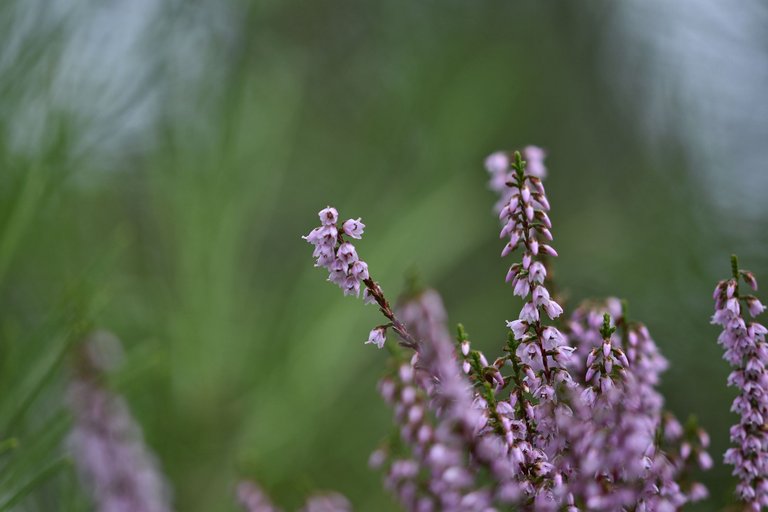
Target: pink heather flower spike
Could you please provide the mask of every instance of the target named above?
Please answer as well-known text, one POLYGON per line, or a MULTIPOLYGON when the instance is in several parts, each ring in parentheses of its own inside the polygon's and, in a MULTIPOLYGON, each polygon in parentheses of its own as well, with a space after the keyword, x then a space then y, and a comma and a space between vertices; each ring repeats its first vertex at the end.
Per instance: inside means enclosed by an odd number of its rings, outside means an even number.
MULTIPOLYGON (((731 440, 735 445, 726 452, 724 461, 734 467, 733 473, 739 480, 736 491, 738 496, 750 510, 756 511, 768 506, 768 435, 764 427, 768 413, 768 372, 765 367, 768 362, 768 345, 765 338, 766 328, 757 322, 747 322, 742 314, 741 301, 745 302, 752 316, 756 316, 764 309, 757 298, 750 296, 741 296, 739 289, 739 277, 756 290, 757 284, 751 273, 739 270, 736 255, 732 257, 732 278, 718 283, 715 292, 715 311, 711 322, 724 328, 717 341, 725 350, 724 357, 734 369, 728 379, 728 384, 739 388, 739 394, 733 403, 731 410, 741 415, 739 423, 731 428, 731 440)), ((712 465, 705 458, 704 465, 712 465)))
MULTIPOLYGON (((400 345, 416 350, 417 342, 407 331, 404 326, 395 316, 384 295, 380 285, 371 279, 367 263, 360 259, 354 244, 344 239, 344 235, 357 239, 361 239, 365 227, 360 218, 346 220, 339 230, 337 224, 339 216, 335 208, 328 206, 318 213, 322 224, 303 237, 306 241, 314 246, 313 256, 316 260, 315 267, 323 267, 329 272, 328 280, 340 287, 345 295, 359 296, 362 289, 364 304, 378 304, 382 313, 391 322, 391 326, 401 339, 400 345)), ((385 340, 384 331, 379 332, 376 328, 372 331, 366 344, 375 344, 381 349, 385 340)))
POLYGON ((69 403, 73 417, 73 425, 67 443, 80 478, 90 494, 96 511, 170 512, 171 508, 169 487, 154 455, 144 443, 140 427, 133 418, 125 401, 104 385, 104 370, 114 369, 120 350, 118 338, 101 330, 90 335, 80 348, 76 375, 69 385, 69 403))
POLYGON ((515 152, 509 170, 505 172, 504 189, 496 186, 498 179, 492 178, 491 187, 501 194, 500 217, 503 227, 500 235, 511 237, 502 254, 503 258, 519 247, 522 251, 521 261, 511 266, 506 279, 512 283, 514 294, 523 298, 524 304, 517 320, 507 323, 511 331, 509 362, 527 377, 517 383, 518 390, 524 387, 537 403, 527 399, 525 393, 515 395, 515 401, 520 403, 520 412, 527 417, 529 441, 535 455, 529 462, 534 468, 545 468, 546 478, 542 478, 535 484, 523 482, 523 486, 530 486, 537 507, 555 509, 562 502, 563 476, 550 462, 550 457, 556 457, 560 448, 555 412, 567 406, 559 401, 556 390, 558 384, 573 385, 573 380, 566 366, 573 350, 567 344, 565 336, 556 328, 545 324, 545 316, 551 320, 560 316, 563 311, 544 284, 547 271, 541 260, 543 255, 556 256, 556 251, 546 243, 552 239, 550 219, 546 213, 550 208, 541 179, 544 175, 543 154, 538 148, 528 147, 523 152, 532 162, 526 162, 521 152, 515 152))

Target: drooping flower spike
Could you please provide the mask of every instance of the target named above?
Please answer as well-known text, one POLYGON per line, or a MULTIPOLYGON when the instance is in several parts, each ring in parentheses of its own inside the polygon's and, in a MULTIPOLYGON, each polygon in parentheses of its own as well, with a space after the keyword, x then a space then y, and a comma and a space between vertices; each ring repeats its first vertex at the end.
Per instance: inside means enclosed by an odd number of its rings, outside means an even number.
POLYGON ((316 260, 315 266, 325 268, 329 273, 328 280, 336 284, 343 290, 345 295, 354 295, 359 297, 362 290, 363 299, 366 304, 378 304, 382 313, 390 322, 371 331, 366 344, 374 344, 379 348, 383 348, 386 338, 386 330, 391 327, 399 336, 400 344, 412 349, 417 349, 416 340, 410 335, 403 325, 395 316, 379 284, 370 277, 367 263, 361 260, 354 245, 345 239, 345 235, 355 239, 361 239, 365 225, 360 218, 346 220, 339 229, 338 225, 339 215, 335 208, 328 206, 318 213, 321 225, 302 238, 314 246, 313 256, 316 260))

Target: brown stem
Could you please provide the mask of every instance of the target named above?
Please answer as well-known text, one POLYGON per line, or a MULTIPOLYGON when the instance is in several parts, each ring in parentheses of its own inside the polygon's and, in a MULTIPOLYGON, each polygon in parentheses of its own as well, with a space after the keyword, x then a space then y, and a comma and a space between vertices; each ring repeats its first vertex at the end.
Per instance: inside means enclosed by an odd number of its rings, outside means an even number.
POLYGON ((378 304, 381 312, 392 324, 392 328, 400 338, 400 345, 418 352, 419 348, 418 342, 408 331, 405 325, 397 318, 385 297, 381 288, 371 277, 363 281, 370 294, 378 304))

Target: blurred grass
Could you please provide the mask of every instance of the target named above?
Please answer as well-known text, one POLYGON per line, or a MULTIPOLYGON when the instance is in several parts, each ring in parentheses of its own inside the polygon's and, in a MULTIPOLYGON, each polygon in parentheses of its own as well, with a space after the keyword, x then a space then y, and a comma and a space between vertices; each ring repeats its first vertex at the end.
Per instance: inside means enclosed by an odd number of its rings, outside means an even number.
MULTIPOLYGON (((701 193, 675 140, 651 152, 629 112, 643 105, 617 105, 600 72, 601 30, 613 7, 603 2, 586 11, 565 2, 394 2, 377 5, 347 1, 164 4, 148 29, 130 73, 145 78, 137 94, 133 82, 114 107, 114 93, 61 99, 55 79, 69 47, 68 33, 87 23, 94 4, 82 3, 78 19, 46 17, 24 33, 21 54, 6 44, 0 91, 0 347, 2 358, 0 417, 0 440, 18 436, 20 447, 6 463, 20 475, 0 482, 0 506, 57 460, 66 417, 59 415, 62 351, 72 331, 94 324, 114 330, 128 345, 127 363, 114 383, 127 396, 174 486, 178 511, 234 510, 230 491, 239 475, 262 481, 282 504, 296 505, 314 488, 336 489, 349 495, 358 511, 392 510, 377 473, 366 469, 367 455, 390 430, 389 414, 374 390, 386 356, 361 344, 377 314, 325 285, 301 237, 314 225, 316 210, 333 203, 346 217, 361 216, 369 228, 358 248, 387 293, 394 298, 411 268, 444 293, 452 321, 463 321, 479 346, 496 354, 517 304, 503 283, 504 268, 481 160, 492 150, 536 142, 548 149, 559 283, 577 299, 611 294, 629 298, 632 315, 646 322, 673 366, 663 384, 671 407, 682 416, 695 412, 712 434, 716 468, 707 479, 715 498, 700 510, 715 510, 728 496, 727 470, 719 462, 727 437, 729 399, 714 329, 708 325, 711 286, 728 271, 728 254, 735 249, 758 275, 768 276, 764 239, 750 237, 767 226, 740 226, 721 218, 701 193), (132 111, 140 111, 139 134, 124 128, 132 111)), ((22 500, 19 510, 47 510, 71 489, 72 474, 66 470, 22 500)), ((9 6, 33 20, 36 8, 10 1, 0 17, 7 28, 16 19, 9 6)), ((83 510, 82 498, 68 492, 72 510, 83 510)), ((109 79, 97 70, 83 84, 109 79)))

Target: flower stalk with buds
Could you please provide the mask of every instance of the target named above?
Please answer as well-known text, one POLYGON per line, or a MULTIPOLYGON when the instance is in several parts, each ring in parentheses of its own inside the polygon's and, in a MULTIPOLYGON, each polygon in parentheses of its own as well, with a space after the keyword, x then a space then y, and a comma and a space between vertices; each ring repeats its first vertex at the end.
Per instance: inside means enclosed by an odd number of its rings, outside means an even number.
POLYGON ((765 337, 768 331, 760 322, 745 320, 744 309, 754 318, 766 309, 755 296, 742 293, 740 285, 741 280, 757 291, 757 282, 751 272, 740 269, 736 256, 732 256, 732 278, 719 282, 714 292, 715 308, 712 323, 722 326, 723 330, 718 340, 725 351, 724 357, 733 368, 727 383, 737 388, 739 393, 730 409, 740 415, 739 423, 731 427, 731 441, 735 444, 725 453, 725 462, 734 467, 733 473, 739 480, 737 494, 750 510, 757 511, 768 505, 768 430, 766 426, 768 418, 768 372, 765 367, 768 362, 768 347, 765 337))

